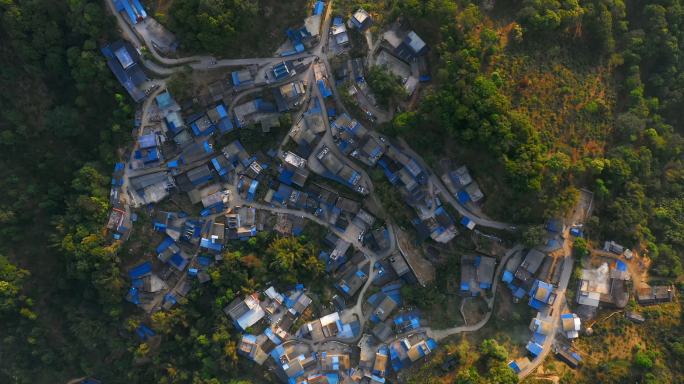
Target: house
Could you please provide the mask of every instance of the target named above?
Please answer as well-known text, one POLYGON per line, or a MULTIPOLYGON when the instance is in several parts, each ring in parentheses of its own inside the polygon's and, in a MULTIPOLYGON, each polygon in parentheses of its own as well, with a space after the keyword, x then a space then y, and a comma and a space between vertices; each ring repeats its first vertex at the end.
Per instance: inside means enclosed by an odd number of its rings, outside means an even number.
POLYGON ((237 164, 241 164, 246 167, 250 165, 252 161, 252 157, 248 154, 238 139, 229 144, 221 150, 224 155, 230 164, 237 166, 237 164))
POLYGON ((334 295, 332 298, 333 305, 334 305, 338 312, 342 312, 347 308, 344 299, 338 296, 339 295, 334 295))
POLYGON ((576 297, 579 304, 595 307, 602 306, 609 307, 624 308, 627 304, 629 297, 629 291, 624 283, 632 277, 627 272, 627 266, 622 260, 617 260, 615 266, 611 269, 607 263, 603 263, 599 268, 590 268, 582 269, 582 276, 578 288, 576 297))
MULTIPOLYGON (((136 86, 147 80, 147 77, 139 64, 140 56, 137 50, 129 43, 121 39, 103 48, 102 52, 105 56, 107 60, 107 64, 112 71, 119 82, 127 91, 136 103, 146 96, 136 86)), ((130 3, 126 0, 120 0, 121 2, 129 5, 127 9, 130 9, 130 3)), ((139 4, 138 0, 131 0, 139 4)))
POLYGON ((388 258, 389 264, 396 275, 405 281, 409 285, 414 285, 417 281, 417 277, 404 258, 402 254, 396 254, 388 258))
POLYGON ((316 157, 327 170, 328 171, 323 173, 323 176, 337 181, 353 189, 355 189, 361 179, 361 175, 359 172, 355 171, 334 155, 327 146, 323 146, 316 156, 316 157))
POLYGON ((380 287, 384 286, 399 279, 399 277, 390 263, 390 259, 384 259, 377 262, 375 269, 377 272, 376 276, 373 279, 373 285, 380 287))
POLYGON ((306 92, 306 84, 303 80, 299 80, 294 82, 283 85, 278 88, 281 96, 285 101, 297 98, 303 96, 306 92))
POLYGON ((369 213, 362 209, 359 209, 354 219, 353 218, 353 223, 363 230, 367 230, 371 228, 375 225, 377 219, 369 213))
POLYGON ((626 257, 628 252, 630 256, 625 258, 630 259, 632 254, 629 249, 625 249, 623 246, 618 244, 613 241, 606 241, 603 249, 604 251, 614 253, 618 255, 623 255, 624 253, 626 257))
POLYGON ((374 22, 370 16, 363 8, 359 8, 352 16, 350 20, 353 24, 355 26, 360 30, 364 32, 368 30, 372 27, 374 22))
POLYGON ((423 40, 412 30, 404 39, 400 45, 394 50, 394 54, 409 62, 427 53, 429 49, 423 40))
POLYGON ((370 320, 374 322, 381 322, 385 320, 401 301, 401 289, 402 283, 395 284, 385 287, 379 292, 369 297, 368 301, 374 310, 370 320))
POLYGON ((561 218, 550 218, 546 220, 544 224, 544 228, 549 231, 562 234, 565 232, 566 226, 564 220, 561 218))
POLYGON ((147 16, 145 9, 138 0, 115 0, 113 3, 118 13, 125 10, 127 15, 128 15, 132 24, 136 24, 143 21, 147 16))
POLYGON ((319 135, 327 130, 327 124, 324 122, 321 110, 317 107, 304 113, 302 118, 295 124, 293 126, 290 133, 292 140, 299 145, 297 152, 305 158, 310 157, 310 152, 318 143, 321 139, 322 135, 319 135))
POLYGON ((529 358, 525 357, 523 357, 523 358, 509 362, 508 365, 516 372, 514 373, 519 373, 530 365, 531 365, 529 358))
POLYGON ((213 149, 206 140, 203 144, 198 145, 188 148, 184 152, 180 154, 180 159, 182 164, 185 165, 190 164, 197 161, 205 159, 213 153, 213 149))
POLYGON ((248 85, 253 84, 253 76, 249 68, 238 71, 235 71, 231 74, 234 86, 239 87, 248 85))
POLYGON ((348 33, 344 24, 340 24, 338 25, 333 25, 331 28, 331 32, 336 44, 340 45, 344 45, 349 43, 349 38, 348 33))
POLYGON ((334 372, 341 371, 339 370, 346 371, 351 368, 350 358, 348 353, 344 354, 336 354, 337 350, 332 350, 332 351, 325 353, 325 357, 321 356, 321 371, 329 373, 334 372))
POLYGON ((473 201, 475 203, 481 202, 483 200, 484 196, 480 189, 478 184, 474 181, 469 184, 465 189, 457 194, 456 196, 460 203, 464 204, 469 201, 473 201))
POLYGON ((491 288, 493 281, 496 259, 490 257, 474 255, 461 255, 461 291, 460 295, 465 297, 470 296, 475 296, 487 289, 491 288))
POLYGON ((369 242, 372 249, 377 252, 382 251, 389 248, 391 242, 389 237, 389 233, 384 226, 369 232, 365 240, 369 242))
POLYGON ((538 312, 537 317, 533 318, 530 324, 530 329, 533 333, 532 340, 536 343, 542 345, 544 342, 547 336, 551 334, 552 330, 551 322, 554 320, 550 316, 544 315, 540 312, 538 312))
POLYGON ((205 237, 201 239, 200 246, 206 248, 209 253, 216 254, 222 250, 224 244, 225 238, 225 228, 224 224, 220 223, 210 223, 208 230, 205 235, 205 237))
POLYGON ((537 357, 542 353, 543 349, 543 347, 533 341, 529 341, 526 345, 526 349, 533 355, 531 356, 537 357))
POLYGON ((148 18, 145 24, 145 29, 149 31, 152 36, 154 41, 158 42, 161 48, 164 49, 176 50, 180 42, 180 41, 173 33, 168 30, 153 18, 148 18))
POLYGON ((568 339, 573 339, 579 337, 579 332, 581 328, 581 321, 577 315, 573 313, 574 314, 565 314, 561 315, 562 331, 568 339))
POLYGON ((342 62, 340 67, 338 70, 338 76, 342 79, 350 76, 351 72, 351 64, 347 61, 343 61, 345 62, 342 62))
POLYGON ((559 360, 567 364, 571 369, 576 369, 581 359, 579 355, 566 349, 568 347, 562 347, 564 348, 559 348, 555 350, 555 357, 559 360))
POLYGON ((129 178, 129 182, 131 190, 135 191, 138 196, 140 196, 145 204, 153 203, 160 201, 168 195, 168 188, 174 185, 170 176, 167 175, 167 172, 162 171, 129 178))
POLYGON ((239 330, 244 331, 265 316, 265 313, 259 304, 260 302, 257 294, 252 294, 242 301, 236 299, 224 308, 224 312, 234 321, 234 324, 239 330))
POLYGON ((291 76, 293 76, 297 73, 294 69, 295 67, 293 61, 284 61, 276 65, 271 68, 271 74, 277 82, 291 76))
POLYGON ((675 293, 674 289, 668 286, 650 286, 644 283, 642 283, 636 290, 636 299, 639 304, 643 306, 653 305, 661 303, 673 302, 675 297, 675 293))
POLYGON ((307 164, 307 160, 288 151, 284 155, 283 159, 284 169, 279 178, 280 181, 291 186, 291 183, 295 183, 301 187, 304 187, 307 178, 310 172, 306 168, 307 164))
POLYGON ((416 67, 418 78, 419 82, 430 81, 431 79, 431 73, 428 55, 424 55, 417 58, 411 63, 412 71, 413 73, 414 64, 417 68, 416 67))
POLYGON ((635 323, 640 324, 645 322, 645 318, 641 315, 633 312, 629 312, 627 310, 624 314, 626 319, 627 319, 635 323))
POLYGON ((367 281, 370 270, 370 263, 366 263, 360 268, 355 265, 348 269, 348 271, 339 279, 335 285, 335 287, 346 300, 351 299, 365 283, 367 281))
POLYGON ((219 105, 216 107, 211 109, 207 112, 207 116, 211 123, 213 124, 217 124, 222 120, 229 117, 225 107, 223 105, 219 105))
POLYGON ((396 327, 397 333, 406 333, 418 328, 427 326, 428 324, 426 319, 421 319, 418 317, 422 314, 419 309, 415 309, 401 315, 394 320, 394 323, 396 327))
POLYGON ((546 283, 536 279, 530 291, 530 297, 529 305, 539 310, 545 305, 553 305, 557 296, 553 291, 553 286, 547 283, 546 283))
POLYGON ((361 57, 363 58, 359 58, 353 59, 351 61, 351 65, 353 77, 356 82, 363 80, 366 74, 365 70, 365 66, 366 62, 365 57, 361 57))
POLYGON ((410 342, 408 338, 405 338, 392 344, 389 349, 390 353, 392 367, 396 371, 406 367, 410 366, 425 356, 431 353, 436 347, 435 340, 431 339, 410 342))

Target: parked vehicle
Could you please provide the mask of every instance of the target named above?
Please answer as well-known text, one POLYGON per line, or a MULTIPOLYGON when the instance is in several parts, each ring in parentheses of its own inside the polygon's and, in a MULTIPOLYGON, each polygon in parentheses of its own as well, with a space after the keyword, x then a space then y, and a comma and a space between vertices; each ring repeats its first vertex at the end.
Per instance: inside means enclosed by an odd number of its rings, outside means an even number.
POLYGON ((211 62, 210 65, 216 65, 216 62, 211 62))

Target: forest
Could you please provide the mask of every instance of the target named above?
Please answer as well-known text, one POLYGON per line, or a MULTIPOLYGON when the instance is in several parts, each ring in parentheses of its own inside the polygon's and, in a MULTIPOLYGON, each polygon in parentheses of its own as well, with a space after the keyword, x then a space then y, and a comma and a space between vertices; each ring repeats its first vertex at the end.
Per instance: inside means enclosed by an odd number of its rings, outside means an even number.
MULTIPOLYGON (((321 294, 326 283, 314 239, 281 240, 267 234, 236 247, 211 269, 212 285, 195 286, 192 295, 175 310, 155 315, 152 323, 163 339, 160 345, 143 345, 117 335, 132 331, 140 318, 137 308, 124 306, 126 278, 121 269, 126 250, 106 242, 101 231, 109 209, 109 182, 114 163, 131 150, 134 106, 107 66, 100 49, 119 38, 115 17, 107 13, 104 2, 81 0, 5 0, 0 3, 0 187, 0 366, 0 383, 56 383, 95 374, 111 383, 259 383, 273 380, 270 374, 235 354, 238 334, 221 311, 222 305, 276 277, 284 282, 305 281, 321 294), (131 363, 150 360, 148 366, 131 363)), ((648 256, 652 275, 665 278, 681 277, 684 246, 684 143, 681 127, 684 102, 684 36, 684 13, 681 0, 527 0, 508 2, 453 0, 403 0, 362 5, 391 23, 402 14, 431 47, 433 79, 420 106, 399 115, 379 129, 388 135, 404 137, 430 163, 444 155, 481 162, 474 171, 491 174, 501 196, 490 198, 483 208, 491 218, 514 223, 538 225, 543 218, 565 214, 582 187, 595 192, 596 215, 586 223, 589 249, 609 238, 648 256)), ((232 57, 244 34, 252 33, 260 53, 285 30, 256 33, 273 14, 261 2, 173 0, 159 19, 185 42, 184 52, 232 57)), ((582 377, 566 376, 561 382, 619 383, 624 380, 656 383, 681 382, 683 333, 680 307, 671 314, 652 314, 661 327, 641 336, 647 344, 629 359, 581 367, 582 377)), ((499 346, 491 342, 466 348, 481 357, 463 360, 455 383, 506 383, 499 346)), ((397 81, 372 68, 369 75, 384 104, 397 89, 397 81)), ((380 195, 392 215, 401 216, 400 201, 386 183, 378 183, 380 195)), ((412 302, 430 301, 440 284, 410 292, 412 302)), ((299 20, 306 12, 303 6, 287 13, 288 20, 299 20)), ((358 2, 333 0, 334 9, 347 9, 358 2)), ((618 324, 598 336, 622 332, 628 325, 618 324)), ((294 7, 301 2, 283 1, 283 7, 294 7)))

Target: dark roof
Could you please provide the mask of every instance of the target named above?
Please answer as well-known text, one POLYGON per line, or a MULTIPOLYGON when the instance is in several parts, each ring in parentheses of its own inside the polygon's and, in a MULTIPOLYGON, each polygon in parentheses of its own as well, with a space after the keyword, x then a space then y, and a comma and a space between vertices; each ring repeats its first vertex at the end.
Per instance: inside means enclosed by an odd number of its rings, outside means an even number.
POLYGON ((625 316, 627 319, 632 321, 636 323, 643 323, 645 320, 645 318, 641 315, 631 312, 625 312, 625 316))
POLYGON ((350 72, 349 64, 347 61, 343 61, 341 65, 339 69, 338 68, 338 73, 339 77, 342 77, 349 76, 350 72))
POLYGON ((419 70, 419 76, 421 77, 430 76, 430 68, 429 59, 427 55, 418 58, 417 61, 418 66, 419 70))
POLYGON ((341 229, 345 231, 349 224, 349 223, 347 220, 342 218, 343 217, 338 217, 338 218, 335 224, 336 227, 341 229))
POLYGON ((345 308, 346 310, 346 305, 343 299, 337 295, 335 295, 334 297, 333 295, 332 301, 335 307, 338 311, 343 311, 345 308))
POLYGON ((576 368, 579 363, 579 359, 578 361, 571 353, 566 350, 562 349, 558 349, 555 355, 559 360, 564 362, 573 369, 576 368))
POLYGON ((384 272, 381 274, 376 276, 373 281, 373 284, 381 287, 386 285, 393 281, 398 280, 399 276, 396 273, 393 267, 392 267, 387 259, 384 259, 378 262, 382 268, 384 272))
POLYGON ((365 77, 365 69, 363 61, 363 58, 358 58, 356 59, 352 59, 352 69, 354 77, 354 78, 365 77))
POLYGON ((126 75, 136 86, 143 82, 147 80, 147 75, 143 71, 141 67, 137 63, 132 66, 126 69, 125 72, 126 75))
POLYGON ((278 87, 275 87, 271 89, 274 96, 276 105, 279 112, 282 112, 287 110, 288 108, 287 103, 283 97, 278 87))
POLYGON ((407 36, 399 46, 394 50, 394 54, 398 56, 407 61, 411 61, 415 58, 419 57, 423 55, 429 51, 429 48, 425 44, 416 52, 411 45, 411 36, 407 36))

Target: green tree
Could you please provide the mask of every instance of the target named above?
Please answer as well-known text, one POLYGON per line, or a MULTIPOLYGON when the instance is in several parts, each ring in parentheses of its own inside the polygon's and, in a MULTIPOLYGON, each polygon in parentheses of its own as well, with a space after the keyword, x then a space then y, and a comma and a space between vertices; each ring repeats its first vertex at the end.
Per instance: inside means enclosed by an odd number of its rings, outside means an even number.
POLYGON ((78 135, 83 131, 79 119, 78 111, 74 108, 67 106, 58 106, 50 112, 45 121, 45 127, 57 136, 63 138, 73 137, 78 135))
POLYGON ((404 99, 408 96, 407 91, 402 87, 403 81, 400 77, 390 73, 386 65, 380 66, 375 65, 371 67, 366 79, 375 97, 376 101, 384 106, 388 105, 390 99, 395 96, 400 99, 404 99))
POLYGON ((282 126, 288 128, 292 126, 293 124, 293 119, 291 114, 289 113, 284 113, 280 118, 281 127, 282 126))
POLYGON ((574 253, 576 257, 581 257, 585 256, 588 252, 588 246, 586 240, 583 238, 579 237, 574 240, 573 247, 573 253, 574 253))
POLYGON ((647 354, 641 352, 637 353, 636 352, 634 359, 634 363, 637 368, 644 369, 649 369, 653 367, 653 362, 649 357, 647 354))
POLYGON ((480 346, 480 350, 483 355, 495 360, 503 361, 508 359, 508 351, 503 347, 499 345, 497 341, 493 339, 484 340, 480 346))
POLYGON ((522 239, 523 243, 526 247, 530 248, 534 247, 543 243, 546 238, 546 231, 542 225, 538 225, 536 226, 532 226, 526 229, 523 233, 522 239))

